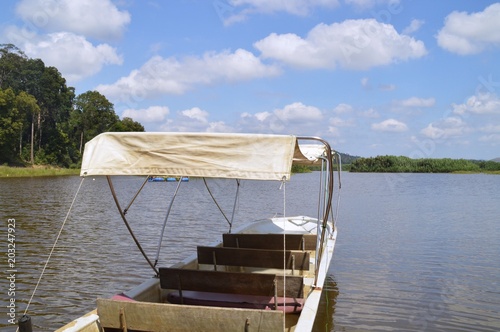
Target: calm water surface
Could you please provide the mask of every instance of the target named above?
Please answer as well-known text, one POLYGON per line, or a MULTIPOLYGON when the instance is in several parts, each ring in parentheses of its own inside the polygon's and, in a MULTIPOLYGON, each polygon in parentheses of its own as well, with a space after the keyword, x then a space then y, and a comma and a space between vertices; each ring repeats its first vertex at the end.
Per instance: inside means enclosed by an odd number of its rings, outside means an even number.
MULTIPOLYGON (((315 331, 500 331, 500 176, 489 175, 409 174, 358 174, 344 173, 340 212, 338 222, 339 236, 315 331)), ((50 331, 94 308, 96 297, 108 297, 134 286, 154 274, 131 240, 115 208, 104 178, 89 178, 84 181, 44 276, 28 309, 36 331, 50 331)), ((23 313, 49 253, 81 181, 78 177, 0 179, 0 230, 3 252, 7 251, 7 219, 16 218, 16 301, 18 314, 23 313)), ((201 179, 182 184, 169 220, 171 228, 165 235, 159 265, 167 266, 195 251, 195 247, 218 240, 220 232, 227 230, 227 222, 207 195, 201 179)), ((275 183, 243 182, 234 223, 260 219, 277 214, 306 214, 314 216, 317 209, 290 204, 283 210, 283 192, 289 202, 315 196, 317 173, 295 175, 284 191, 275 183)), ((148 183, 128 213, 133 228, 150 256, 155 256, 160 226, 176 183, 148 183)), ((228 215, 234 203, 234 180, 209 181, 211 189, 228 215)), ((15 331, 7 322, 8 287, 6 254, 0 264, 2 276, 0 284, 0 330, 15 331)), ((116 178, 115 183, 117 191, 138 188, 143 183, 141 178, 116 178)), ((119 197, 124 208, 133 195, 129 192, 119 197)))

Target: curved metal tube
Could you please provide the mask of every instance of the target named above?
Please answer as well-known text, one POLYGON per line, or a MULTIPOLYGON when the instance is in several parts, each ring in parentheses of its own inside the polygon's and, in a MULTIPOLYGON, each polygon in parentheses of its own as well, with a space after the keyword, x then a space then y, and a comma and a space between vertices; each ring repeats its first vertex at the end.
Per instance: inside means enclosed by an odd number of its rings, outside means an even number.
POLYGON ((148 263, 155 272, 157 276, 158 274, 159 276, 159 272, 147 256, 139 242, 135 236, 128 222, 124 213, 121 208, 112 183, 110 176, 106 176, 113 198, 120 214, 129 232, 138 248, 148 263))
POLYGON ((327 195, 326 204, 323 210, 322 228, 321 233, 319 244, 317 247, 315 279, 314 284, 318 283, 317 282, 319 268, 319 263, 321 258, 323 254, 325 242, 326 233, 328 222, 329 214, 332 208, 332 203, 334 183, 333 170, 333 162, 332 150, 329 143, 325 140, 321 138, 317 137, 297 137, 297 140, 314 140, 320 142, 324 145, 326 149, 327 173, 327 187, 325 193, 327 195))
POLYGON ((182 182, 183 181, 179 180, 177 185, 173 196, 170 202, 164 221, 160 235, 160 238, 159 238, 157 251, 155 259, 154 266, 156 266, 158 262, 160 253, 161 246, 168 218, 170 214, 173 203, 177 195, 179 189, 182 182))

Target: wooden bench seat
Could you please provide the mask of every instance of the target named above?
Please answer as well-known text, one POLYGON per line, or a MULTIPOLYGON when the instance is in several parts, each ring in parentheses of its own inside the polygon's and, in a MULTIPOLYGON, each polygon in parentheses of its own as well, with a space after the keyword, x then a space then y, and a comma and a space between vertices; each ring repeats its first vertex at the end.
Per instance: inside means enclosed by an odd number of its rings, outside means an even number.
POLYGON ((199 246, 197 249, 198 263, 214 265, 216 271, 217 265, 236 266, 283 269, 283 268, 295 271, 295 269, 302 270, 309 270, 310 260, 310 255, 308 251, 290 250, 283 251, 283 250, 254 249, 242 248, 220 247, 205 247, 199 246))
POLYGON ((281 331, 283 322, 283 312, 274 310, 237 309, 212 306, 204 307, 201 311, 199 306, 194 306, 163 303, 118 301, 109 299, 97 299, 97 312, 99 316, 100 324, 106 331, 145 331, 154 332, 177 331, 182 332, 205 331, 231 332, 236 331, 281 331))
MULTIPOLYGON (((225 233, 223 236, 223 247, 245 248, 264 249, 279 250, 283 250, 283 234, 255 234, 225 233)), ((313 234, 285 234, 285 250, 316 250, 316 242, 317 236, 313 234)))
POLYGON ((275 303, 277 303, 277 309, 286 313, 297 313, 301 311, 304 303, 304 299, 300 298, 282 297, 266 296, 221 293, 190 291, 182 291, 182 296, 176 291, 168 294, 167 297, 168 302, 175 304, 197 305, 222 307, 241 308, 267 310, 275 310, 275 303))
POLYGON ((173 268, 159 268, 161 288, 175 290, 166 297, 173 303, 212 306, 248 308, 255 306, 261 309, 268 307, 277 310, 298 312, 302 309, 303 287, 303 277, 291 276, 284 277, 272 274, 254 273, 246 273, 181 269, 173 268))

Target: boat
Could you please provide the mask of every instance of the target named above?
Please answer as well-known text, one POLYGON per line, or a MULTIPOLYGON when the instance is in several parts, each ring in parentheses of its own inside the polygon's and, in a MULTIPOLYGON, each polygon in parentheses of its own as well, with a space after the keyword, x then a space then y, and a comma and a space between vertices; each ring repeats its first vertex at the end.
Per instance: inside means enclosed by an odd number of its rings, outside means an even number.
POLYGON ((159 176, 151 176, 148 178, 148 182, 164 182, 167 180, 163 177, 159 176))
MULTIPOLYGON (((322 291, 333 254, 337 233, 334 198, 340 189, 340 175, 334 174, 335 163, 340 167, 340 158, 322 138, 282 135, 209 133, 102 133, 86 144, 81 169, 81 177, 105 176, 120 215, 139 249, 154 272, 154 277, 149 277, 141 284, 107 299, 98 298, 94 310, 59 328, 57 332, 161 331, 311 331, 317 314, 322 291), (233 217, 228 223, 228 229, 210 246, 199 246, 192 255, 170 266, 157 266, 158 260, 147 256, 129 227, 126 210, 122 208, 111 180, 116 176, 142 176, 146 177, 134 200, 152 175, 167 174, 181 179, 185 177, 235 179, 237 200, 240 181, 274 181, 282 186, 292 180, 291 169, 295 165, 318 165, 321 171, 317 197, 312 199, 317 216, 272 216, 268 219, 244 223, 233 228, 233 217)), ((165 225, 173 202, 173 197, 166 212, 165 225)), ((159 230, 160 242, 165 228, 164 224, 159 230)))

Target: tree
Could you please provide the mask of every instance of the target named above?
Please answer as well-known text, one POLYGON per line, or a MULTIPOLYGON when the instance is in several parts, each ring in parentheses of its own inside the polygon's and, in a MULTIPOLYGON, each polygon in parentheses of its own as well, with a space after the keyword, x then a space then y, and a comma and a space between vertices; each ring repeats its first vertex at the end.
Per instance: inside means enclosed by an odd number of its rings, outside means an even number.
POLYGON ((11 44, 0 44, 0 161, 7 162, 29 161, 33 163, 66 166, 78 164, 84 143, 100 133, 108 131, 144 131, 144 126, 127 117, 120 121, 114 111, 113 106, 104 96, 95 91, 89 91, 76 97, 74 87, 67 87, 65 79, 56 67, 47 67, 41 59, 30 59, 18 48, 11 44))
POLYGON ((16 152, 16 144, 22 124, 16 104, 16 96, 14 92, 11 88, 4 90, 0 90, 0 161, 5 162, 12 162, 18 159, 16 152))
POLYGON ((72 116, 72 125, 75 126, 74 131, 80 138, 80 154, 84 144, 91 139, 101 133, 111 131, 119 120, 119 119, 114 110, 113 104, 107 100, 105 96, 96 91, 88 91, 76 97, 75 104, 74 113, 72 116))
POLYGON ((11 44, 0 44, 0 89, 6 89, 10 87, 16 92, 19 86, 19 78, 22 77, 20 73, 26 62, 28 58, 22 51, 15 46, 11 44))
POLYGON ((144 127, 139 123, 128 117, 124 117, 123 119, 118 121, 112 129, 112 131, 119 132, 144 132, 144 127))
MULTIPOLYGON (((16 106, 22 118, 27 119, 31 119, 30 134, 30 155, 29 160, 32 165, 34 162, 34 141, 35 125, 35 121, 38 117, 40 113, 40 108, 37 103, 35 97, 23 91, 21 91, 16 98, 16 106)), ((19 150, 20 156, 23 150, 23 126, 24 120, 21 124, 20 133, 19 150)))

